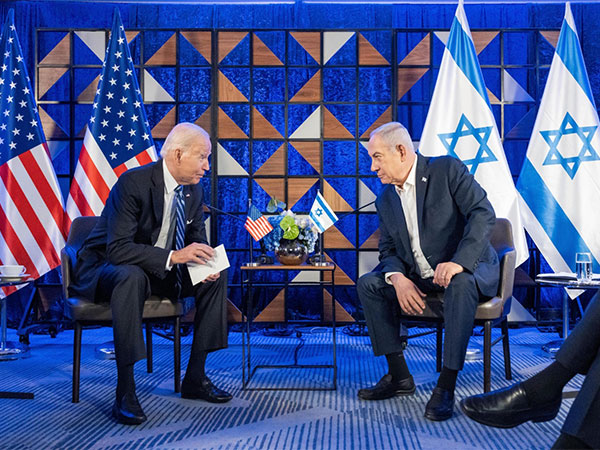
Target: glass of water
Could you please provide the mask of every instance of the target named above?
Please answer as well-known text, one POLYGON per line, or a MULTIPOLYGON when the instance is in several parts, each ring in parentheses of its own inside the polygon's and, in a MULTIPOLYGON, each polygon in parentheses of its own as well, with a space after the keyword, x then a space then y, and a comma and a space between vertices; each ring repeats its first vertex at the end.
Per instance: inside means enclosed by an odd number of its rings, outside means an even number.
POLYGON ((578 282, 590 282, 592 279, 592 257, 591 253, 587 252, 582 252, 580 253, 576 253, 576 274, 578 282))

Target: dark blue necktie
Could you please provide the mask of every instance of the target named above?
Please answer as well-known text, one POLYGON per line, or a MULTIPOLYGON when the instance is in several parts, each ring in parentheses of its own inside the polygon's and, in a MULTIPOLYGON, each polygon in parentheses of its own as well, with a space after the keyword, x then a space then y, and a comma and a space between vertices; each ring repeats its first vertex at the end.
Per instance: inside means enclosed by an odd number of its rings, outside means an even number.
MULTIPOLYGON (((176 222, 174 246, 175 250, 179 250, 185 247, 185 207, 183 191, 183 186, 180 185, 175 188, 175 214, 176 222)), ((182 268, 180 264, 176 264, 176 279, 178 291, 179 293, 181 291, 182 283, 182 268)))

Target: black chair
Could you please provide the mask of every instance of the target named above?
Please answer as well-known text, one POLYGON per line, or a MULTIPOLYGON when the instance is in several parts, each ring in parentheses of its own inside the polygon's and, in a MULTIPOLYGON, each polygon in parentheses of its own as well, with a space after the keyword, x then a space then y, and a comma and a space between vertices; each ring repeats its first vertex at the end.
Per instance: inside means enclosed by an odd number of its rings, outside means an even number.
MULTIPOLYGON (((73 381, 72 388, 72 403, 79 403, 81 351, 82 329, 88 325, 110 325, 112 321, 112 316, 110 304, 104 303, 94 303, 93 299, 69 296, 68 288, 72 279, 72 263, 75 259, 79 249, 98 221, 99 217, 80 217, 73 220, 65 248, 61 251, 63 293, 65 297, 65 313, 74 323, 73 381)), ((147 372, 151 374, 153 370, 152 357, 152 322, 172 320, 174 328, 174 386, 175 392, 180 392, 181 383, 180 379, 181 365, 180 318, 183 311, 182 305, 167 298, 152 296, 144 303, 143 317, 146 333, 147 365, 147 372)))
MULTIPOLYGON (((491 385, 491 348, 502 339, 504 357, 505 377, 508 381, 512 379, 507 317, 510 311, 513 288, 516 259, 511 224, 507 219, 497 219, 490 240, 498 255, 500 262, 500 281, 497 295, 488 301, 480 304, 477 309, 475 319, 475 326, 483 326, 484 330, 483 361, 483 380, 484 392, 489 392, 491 385), (492 342, 491 337, 492 327, 500 325, 502 335, 492 342)), ((428 295, 425 300, 426 307, 422 315, 403 314, 404 319, 411 322, 416 321, 432 322, 436 324, 436 370, 440 373, 442 366, 442 334, 444 321, 443 314, 443 293, 435 295, 428 295)))

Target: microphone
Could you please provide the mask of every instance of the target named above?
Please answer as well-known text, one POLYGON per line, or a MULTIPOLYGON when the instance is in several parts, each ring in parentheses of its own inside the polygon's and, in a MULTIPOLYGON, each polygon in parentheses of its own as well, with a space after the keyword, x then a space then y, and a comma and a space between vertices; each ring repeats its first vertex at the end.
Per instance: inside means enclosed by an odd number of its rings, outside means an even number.
POLYGON ((371 202, 361 206, 357 208, 338 217, 338 221, 363 209, 374 204, 375 202, 375 200, 371 202))
POLYGON ((217 212, 221 213, 234 218, 240 221, 245 222, 245 219, 215 207, 207 204, 208 203, 203 203, 203 206, 205 206, 211 210, 217 212))

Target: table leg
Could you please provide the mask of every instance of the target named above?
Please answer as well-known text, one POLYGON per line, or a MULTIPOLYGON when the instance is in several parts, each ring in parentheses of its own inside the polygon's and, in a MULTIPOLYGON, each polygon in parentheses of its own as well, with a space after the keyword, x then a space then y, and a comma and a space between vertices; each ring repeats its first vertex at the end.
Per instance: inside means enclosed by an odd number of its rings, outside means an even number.
POLYGON ((548 354, 553 357, 558 351, 568 336, 569 332, 570 312, 570 299, 566 291, 567 290, 563 290, 563 303, 562 307, 563 311, 563 330, 561 339, 554 340, 543 345, 542 350, 548 354))

